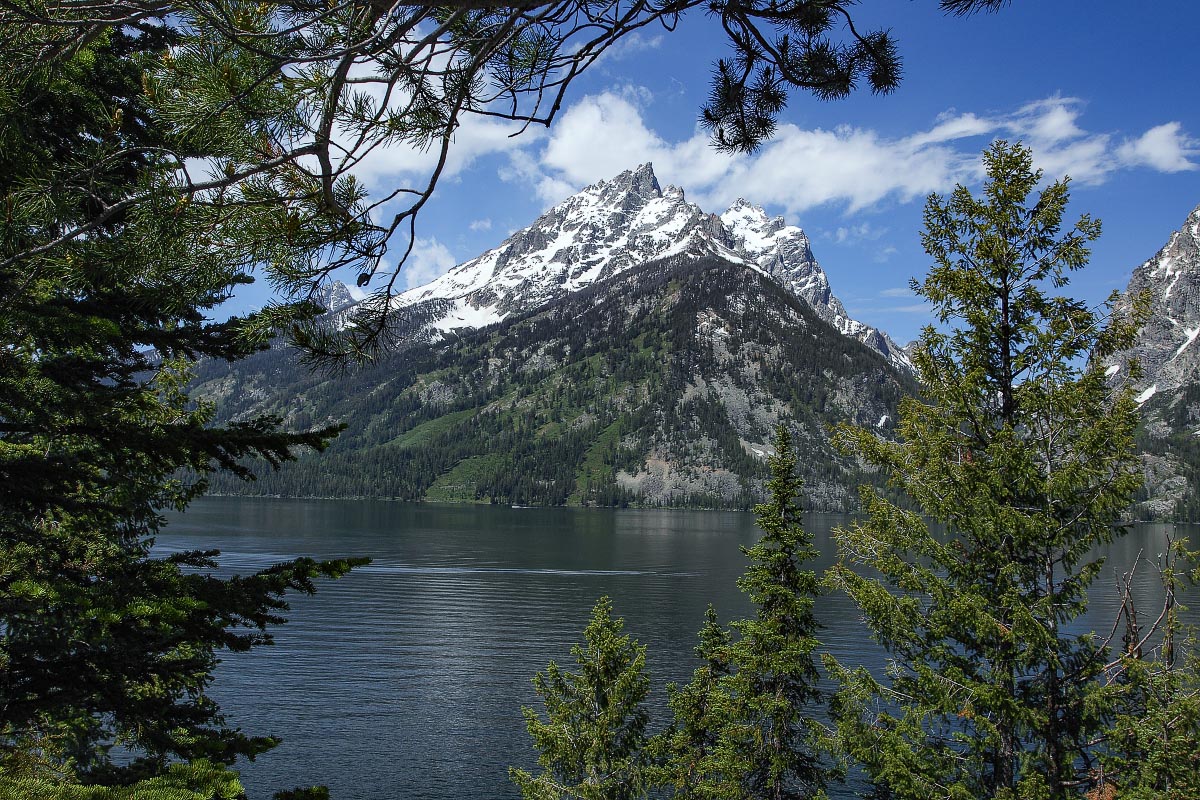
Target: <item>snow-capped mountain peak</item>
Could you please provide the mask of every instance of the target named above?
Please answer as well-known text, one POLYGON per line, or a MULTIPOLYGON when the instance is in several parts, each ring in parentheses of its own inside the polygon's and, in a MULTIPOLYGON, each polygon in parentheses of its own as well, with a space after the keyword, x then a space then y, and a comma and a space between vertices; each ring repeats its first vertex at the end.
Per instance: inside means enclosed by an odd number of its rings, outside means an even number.
POLYGON ((1132 349, 1109 358, 1107 372, 1114 381, 1124 381, 1127 361, 1136 358, 1143 372, 1137 388, 1142 389, 1153 386, 1160 392, 1176 389, 1197 380, 1200 375, 1200 286, 1200 205, 1189 214, 1180 229, 1172 233, 1167 243, 1155 256, 1134 269, 1129 285, 1117 309, 1118 313, 1128 312, 1134 296, 1149 295, 1151 312, 1132 349))
POLYGON ((800 228, 787 225, 782 217, 769 217, 762 208, 740 199, 720 216, 709 214, 687 200, 682 188, 660 185, 649 162, 608 180, 592 184, 548 211, 495 248, 456 267, 429 284, 409 290, 392 300, 399 307, 439 301, 448 308, 430 327, 441 331, 488 325, 515 313, 532 309, 647 262, 678 255, 713 255, 757 269, 806 302, 843 334, 854 337, 885 355, 895 366, 910 367, 908 357, 887 335, 850 318, 830 289, 828 279, 812 254, 808 238, 800 228))

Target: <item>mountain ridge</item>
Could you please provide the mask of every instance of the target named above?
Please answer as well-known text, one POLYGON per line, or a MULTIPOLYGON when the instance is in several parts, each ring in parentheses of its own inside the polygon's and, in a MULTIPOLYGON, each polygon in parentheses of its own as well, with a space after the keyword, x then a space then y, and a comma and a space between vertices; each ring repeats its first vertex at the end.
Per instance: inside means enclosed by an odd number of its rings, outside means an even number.
POLYGON ((842 422, 893 430, 898 401, 916 388, 879 353, 838 332, 807 303, 743 260, 681 254, 627 269, 499 323, 389 353, 373 364, 331 377, 300 369, 298 352, 276 347, 236 364, 204 363, 198 371, 195 396, 213 403, 220 419, 242 419, 269 412, 295 428, 345 422, 347 429, 324 454, 304 456, 248 486, 218 475, 211 486, 216 492, 296 496, 387 497, 395 499, 547 505, 636 505, 745 508, 762 499, 774 426, 788 424, 806 455, 802 469, 809 508, 842 512, 857 507, 857 486, 875 478, 832 446, 829 426, 842 422))
POLYGON ((806 302, 842 334, 854 338, 885 356, 896 368, 912 370, 907 352, 884 332, 852 318, 832 291, 827 276, 813 255, 807 234, 779 217, 769 217, 762 208, 740 199, 721 215, 711 214, 686 200, 685 192, 676 186, 661 187, 650 162, 590 186, 557 205, 495 247, 455 267, 429 283, 405 291, 390 300, 393 308, 419 312, 437 303, 424 325, 425 338, 436 338, 462 328, 480 328, 545 303, 636 266, 676 255, 715 256, 757 269, 806 302))
POLYGON ((1160 250, 1133 270, 1128 285, 1113 308, 1115 316, 1131 315, 1136 297, 1146 297, 1150 310, 1131 347, 1105 359, 1106 373, 1114 386, 1126 386, 1133 391, 1143 416, 1138 435, 1145 486, 1139 497, 1138 515, 1151 518, 1200 519, 1200 341, 1200 223, 1200 206, 1196 206, 1160 250), (1135 361, 1138 367, 1136 375, 1130 368, 1135 361))

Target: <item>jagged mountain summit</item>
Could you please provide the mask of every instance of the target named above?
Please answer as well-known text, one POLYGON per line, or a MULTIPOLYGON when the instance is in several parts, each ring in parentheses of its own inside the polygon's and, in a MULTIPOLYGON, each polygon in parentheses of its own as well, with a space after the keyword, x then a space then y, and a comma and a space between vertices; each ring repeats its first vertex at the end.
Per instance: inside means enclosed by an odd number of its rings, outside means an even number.
MULTIPOLYGON (((748 507, 762 499, 775 427, 786 424, 805 454, 801 471, 811 509, 845 511, 857 508, 857 486, 879 479, 832 445, 831 428, 844 422, 892 434, 900 400, 916 392, 907 357, 885 334, 850 318, 833 293, 803 231, 742 200, 720 215, 707 214, 674 187, 661 188, 648 164, 583 190, 494 248, 432 282, 390 300, 403 312, 395 348, 383 349, 375 360, 334 375, 306 370, 294 349, 277 346, 232 365, 208 360, 197 367, 196 397, 212 403, 217 419, 233 421, 273 413, 298 430, 339 423, 346 428, 327 451, 263 473, 252 488, 215 478, 214 491, 532 505, 618 505, 748 507)), ((342 291, 323 297, 335 325, 353 318, 342 291)))
POLYGON ((740 199, 720 216, 707 213, 686 199, 682 188, 661 187, 649 162, 609 180, 596 183, 549 210, 528 227, 516 233, 495 248, 450 270, 442 277, 393 298, 394 306, 422 310, 428 333, 483 327, 534 309, 640 265, 674 256, 697 258, 708 256, 751 266, 812 307, 818 315, 843 334, 882 354, 897 368, 912 369, 906 352, 883 332, 851 318, 831 290, 827 276, 814 257, 806 234, 780 217, 771 218, 759 207, 740 199))
POLYGON ((1160 392, 1170 392, 1200 380, 1200 285, 1200 205, 1190 213, 1182 228, 1173 233, 1164 247, 1154 256, 1136 268, 1117 310, 1127 313, 1134 298, 1144 293, 1150 298, 1150 315, 1132 348, 1109 359, 1108 371, 1117 380, 1130 360, 1136 358, 1143 372, 1136 386, 1140 403, 1160 392))
POLYGON ((312 299, 329 314, 335 314, 355 304, 357 300, 346 285, 339 281, 335 281, 325 287, 312 299))
POLYGON ((1142 422, 1138 437, 1145 487, 1138 509, 1139 516, 1154 518, 1200 519, 1200 341, 1200 223, 1200 205, 1191 212, 1180 229, 1171 234, 1164 248, 1134 270, 1127 289, 1117 304, 1116 314, 1129 313, 1134 298, 1144 294, 1149 300, 1149 314, 1132 347, 1107 359, 1107 373, 1113 385, 1130 385, 1142 410, 1142 422), (1132 377, 1129 364, 1136 359, 1141 375, 1132 377))
POLYGON ((209 359, 198 366, 194 396, 211 403, 219 420, 241 420, 272 413, 296 429, 342 423, 346 430, 321 455, 304 454, 278 471, 264 470, 252 487, 216 476, 212 487, 216 492, 544 505, 619 505, 745 507, 762 500, 775 426, 788 425, 805 457, 799 471, 806 482, 806 506, 821 511, 856 509, 857 485, 878 480, 831 443, 831 428, 843 422, 892 434, 900 399, 916 391, 911 376, 819 316, 813 306, 745 259, 682 253, 630 268, 484 328, 468 328, 382 353, 374 361, 334 374, 304 369, 297 350, 273 347, 234 364, 209 359))

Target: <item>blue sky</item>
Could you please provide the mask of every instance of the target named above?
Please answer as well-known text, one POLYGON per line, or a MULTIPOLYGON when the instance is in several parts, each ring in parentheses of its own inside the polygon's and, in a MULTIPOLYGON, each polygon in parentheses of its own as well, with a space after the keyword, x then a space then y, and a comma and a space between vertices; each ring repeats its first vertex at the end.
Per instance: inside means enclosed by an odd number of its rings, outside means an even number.
MULTIPOLYGON (((715 153, 696 124, 713 61, 727 53, 718 26, 701 12, 684 19, 675 32, 649 28, 622 43, 576 82, 555 125, 508 139, 506 127, 490 121, 470 122, 459 131, 438 193, 420 217, 417 247, 399 283, 416 286, 495 245, 575 189, 651 160, 661 183, 678 185, 704 209, 718 214, 739 195, 805 229, 834 289, 852 315, 908 342, 928 320, 928 311, 906 289, 909 278, 923 276, 928 263, 918 239, 923 202, 929 191, 946 192, 957 182, 978 186, 980 152, 995 138, 1025 141, 1049 176, 1073 176, 1073 218, 1086 211, 1103 220, 1105 235, 1094 245, 1092 264, 1074 279, 1072 293, 1096 302, 1125 285, 1133 267, 1153 255, 1200 201, 1200 94, 1197 90, 1200 2, 1177 0, 1140 4, 1075 0, 1017 0, 1003 12, 962 18, 945 17, 934 0, 866 0, 855 11, 859 27, 889 27, 906 62, 900 90, 884 98, 863 93, 832 103, 794 94, 775 139, 752 157, 730 157, 715 153)), ((360 174, 374 192, 415 180, 422 159, 393 151, 366 164, 360 174)))

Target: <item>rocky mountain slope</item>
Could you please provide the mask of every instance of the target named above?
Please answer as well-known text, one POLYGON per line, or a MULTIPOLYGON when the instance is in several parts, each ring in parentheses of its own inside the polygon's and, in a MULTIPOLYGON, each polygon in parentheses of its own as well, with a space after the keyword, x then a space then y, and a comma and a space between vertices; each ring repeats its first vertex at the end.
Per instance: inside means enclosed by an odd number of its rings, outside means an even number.
MULTIPOLYGON (((438 341, 406 348, 368 367, 336 375, 308 372, 294 353, 279 347, 233 365, 211 362, 200 365, 196 393, 216 403, 223 419, 273 412, 298 429, 338 421, 349 426, 328 452, 301 460, 246 486, 218 477, 215 491, 314 496, 366 496, 529 505, 625 504, 745 507, 760 498, 775 424, 785 423, 797 434, 810 508, 845 511, 856 506, 857 486, 874 478, 830 446, 830 425, 845 422, 891 430, 897 402, 915 387, 882 354, 830 324, 791 284, 785 287, 765 268, 744 258, 682 249, 665 259, 611 270, 605 263, 562 262, 560 274, 569 282, 589 268, 606 274, 529 311, 512 310, 497 326, 463 329, 438 341)), ((784 234, 802 251, 797 235, 784 234)))
POLYGON ((1158 253, 1134 270, 1129 284, 1118 305, 1118 313, 1128 313, 1134 297, 1145 296, 1149 300, 1150 314, 1133 347, 1108 359, 1107 371, 1114 384, 1131 385, 1142 408, 1144 420, 1139 442, 1143 449, 1146 484, 1140 511, 1143 516, 1200 519, 1200 340, 1200 212, 1198 206, 1158 253), (1136 378, 1130 374, 1130 363, 1136 360, 1141 372, 1136 378))
POLYGON ((410 311, 407 317, 425 320, 426 340, 451 331, 483 327, 541 306, 645 263, 675 256, 715 256, 757 270, 809 304, 819 316, 843 334, 866 344, 903 370, 911 367, 906 353, 884 333, 851 318, 832 292, 827 276, 814 257, 804 231, 786 224, 782 217, 769 218, 762 209, 741 199, 720 216, 707 213, 686 200, 683 190, 673 186, 660 187, 651 164, 646 164, 591 186, 546 212, 528 227, 516 233, 495 248, 456 267, 429 284, 409 290, 391 302, 410 311))
POLYGON ((1139 363, 1142 373, 1135 386, 1143 403, 1159 392, 1169 393, 1200 380, 1200 285, 1200 206, 1198 206, 1158 253, 1135 269, 1117 310, 1127 314, 1133 297, 1144 295, 1149 299, 1151 312, 1133 348, 1110 359, 1109 371, 1115 376, 1134 358, 1139 363))

